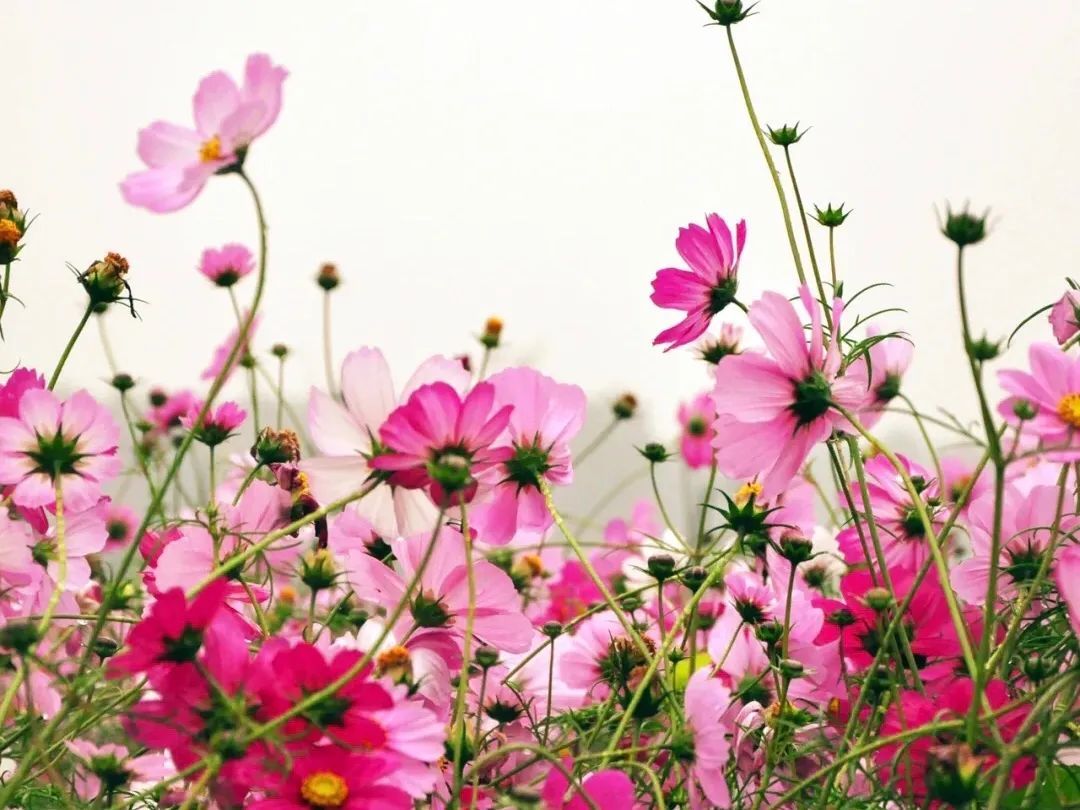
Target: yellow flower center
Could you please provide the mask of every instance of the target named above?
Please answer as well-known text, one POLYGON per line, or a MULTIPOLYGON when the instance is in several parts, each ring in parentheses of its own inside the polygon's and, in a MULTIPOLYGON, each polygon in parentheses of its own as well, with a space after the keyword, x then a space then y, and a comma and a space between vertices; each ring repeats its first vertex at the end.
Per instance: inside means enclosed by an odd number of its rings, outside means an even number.
POLYGON ((376 661, 376 671, 379 676, 388 675, 395 679, 400 679, 411 674, 411 658, 409 650, 402 646, 395 646, 377 655, 376 661))
POLYGON ((211 162, 220 159, 222 156, 221 142, 219 136, 215 135, 202 144, 199 151, 200 160, 203 162, 211 162))
POLYGON ((18 226, 14 222, 4 219, 0 219, 0 243, 16 244, 21 237, 22 233, 18 226))
POLYGON ((761 495, 763 488, 762 484, 756 481, 746 482, 737 492, 734 499, 736 504, 741 506, 745 504, 750 500, 751 496, 757 497, 761 495))
POLYGON ((310 806, 318 808, 340 808, 348 798, 349 792, 346 782, 340 775, 329 771, 319 771, 306 776, 301 785, 301 796, 310 806))
POLYGON ((1057 408, 1058 414, 1063 421, 1071 427, 1076 429, 1080 429, 1080 393, 1068 393, 1059 402, 1057 408))
POLYGON ((535 554, 528 553, 521 556, 517 562, 517 566, 523 574, 531 578, 536 578, 542 576, 544 572, 544 567, 541 558, 535 554))

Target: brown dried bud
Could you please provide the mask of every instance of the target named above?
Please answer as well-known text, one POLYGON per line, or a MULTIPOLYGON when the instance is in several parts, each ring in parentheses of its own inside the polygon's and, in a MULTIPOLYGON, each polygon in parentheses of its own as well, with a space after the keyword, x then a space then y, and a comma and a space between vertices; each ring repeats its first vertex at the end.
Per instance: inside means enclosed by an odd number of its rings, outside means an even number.
POLYGON ((332 263, 327 262, 320 267, 316 277, 317 284, 324 290, 328 292, 340 285, 341 281, 336 265, 332 263))

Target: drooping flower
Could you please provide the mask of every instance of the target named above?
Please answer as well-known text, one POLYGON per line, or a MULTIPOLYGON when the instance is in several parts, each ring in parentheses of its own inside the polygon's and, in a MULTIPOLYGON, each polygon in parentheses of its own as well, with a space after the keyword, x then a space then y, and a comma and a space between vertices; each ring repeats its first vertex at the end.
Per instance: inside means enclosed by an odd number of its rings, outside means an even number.
POLYGON ((680 404, 678 410, 678 419, 681 428, 680 439, 680 452, 685 463, 692 469, 707 467, 712 463, 714 457, 712 424, 715 420, 715 410, 709 393, 702 393, 689 402, 680 404))
POLYGON ((281 108, 282 85, 288 72, 273 64, 265 54, 253 54, 247 58, 243 85, 239 86, 224 72, 213 72, 202 80, 193 99, 195 129, 161 121, 155 122, 139 133, 138 154, 148 168, 128 176, 121 184, 121 190, 127 202, 158 213, 174 211, 186 206, 197 196, 212 175, 241 166, 251 144, 273 124, 281 108))
POLYGON ((515 538, 525 542, 539 540, 553 523, 539 487, 541 478, 550 485, 565 485, 572 482, 570 443, 580 430, 585 419, 586 397, 578 386, 558 383, 530 368, 510 368, 493 375, 488 381, 495 389, 495 407, 513 407, 505 435, 496 440, 499 445, 509 444, 511 455, 489 470, 485 477, 490 481, 492 489, 472 513, 471 517, 481 539, 488 543, 503 544, 515 538))
MULTIPOLYGON (((856 408, 862 400, 862 386, 852 377, 838 377, 841 361, 840 348, 834 339, 825 350, 820 308, 805 285, 800 290, 802 302, 811 319, 809 346, 794 307, 785 297, 769 291, 750 307, 749 319, 769 350, 769 356, 745 353, 725 358, 717 367, 713 399, 718 416, 715 426, 718 469, 729 477, 740 479, 761 476, 762 498, 768 500, 780 493, 801 467, 815 445, 848 423, 832 406, 836 403, 850 410, 856 408)), ((842 312, 842 301, 834 300, 832 320, 836 331, 842 312)))
POLYGON ((199 266, 199 271, 218 286, 223 287, 229 287, 253 271, 255 267, 254 258, 246 246, 235 243, 230 243, 218 248, 207 248, 202 254, 199 266))
POLYGON ((691 270, 668 268, 658 271, 652 283, 653 291, 651 299, 658 307, 680 310, 687 314, 682 321, 658 334, 653 344, 668 344, 666 351, 690 343, 706 331, 713 317, 735 300, 737 289, 737 271, 746 236, 745 221, 738 222, 734 243, 726 222, 715 213, 706 216, 707 229, 693 223, 680 229, 675 248, 691 270))
POLYGON ((257 798, 246 805, 250 810, 411 810, 413 802, 409 795, 395 786, 396 759, 390 755, 354 753, 334 745, 322 745, 311 748, 306 755, 295 758, 278 784, 268 789, 266 798, 257 798))
MULTIPOLYGON (((378 441, 378 430, 399 402, 406 401, 420 386, 440 380, 463 393, 470 382, 470 374, 456 361, 438 356, 430 358, 421 365, 401 390, 400 396, 396 394, 388 364, 379 350, 365 347, 349 353, 342 364, 341 379, 342 404, 318 389, 311 390, 308 412, 308 425, 312 440, 322 455, 303 460, 299 467, 307 475, 313 495, 322 503, 333 502, 361 489, 371 474, 370 459, 383 450, 378 441)), ((429 530, 434 522, 436 511, 425 494, 395 486, 377 488, 357 504, 358 513, 369 520, 379 536, 386 538, 429 530)))
POLYGON ((119 432, 110 414, 85 391, 78 391, 65 401, 61 401, 49 390, 32 388, 25 391, 19 401, 18 417, 0 417, 0 484, 14 485, 11 497, 16 504, 29 508, 41 507, 54 503, 57 490, 62 492, 65 507, 73 511, 80 511, 94 504, 100 495, 101 487, 120 471, 120 459, 116 456, 119 432))
POLYGON ((1070 357, 1058 347, 1048 343, 1036 343, 1029 348, 1030 372, 1015 370, 1001 370, 998 377, 1003 388, 1011 395, 999 405, 999 411, 1010 424, 1021 426, 1022 433, 1037 437, 1050 452, 1045 455, 1049 460, 1064 462, 1080 459, 1080 358, 1070 357))
POLYGON ((1080 330, 1080 291, 1070 288, 1051 308, 1049 319, 1054 337, 1060 345, 1064 344, 1080 330))
POLYGON ((405 404, 394 410, 380 429, 381 442, 391 452, 376 456, 371 463, 374 468, 392 473, 391 483, 411 489, 426 489, 434 502, 443 505, 468 502, 476 495, 479 477, 494 465, 511 457, 511 448, 496 448, 491 445, 508 426, 513 405, 495 406, 495 387, 488 383, 479 383, 463 397, 448 383, 437 382, 422 386, 411 395, 405 404))

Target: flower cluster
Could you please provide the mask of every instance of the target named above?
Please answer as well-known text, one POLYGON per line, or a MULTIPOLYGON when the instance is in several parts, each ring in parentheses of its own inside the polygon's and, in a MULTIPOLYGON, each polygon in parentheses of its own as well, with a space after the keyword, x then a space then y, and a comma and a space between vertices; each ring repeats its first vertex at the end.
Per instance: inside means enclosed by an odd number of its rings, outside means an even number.
MULTIPOLYGON (((230 297, 231 331, 194 387, 170 392, 116 372, 109 404, 82 390, 64 394, 66 360, 88 319, 132 303, 127 260, 112 252, 77 276, 88 297, 86 313, 49 377, 20 366, 0 384, 0 724, 4 739, 0 807, 261 809, 266 810, 498 809, 1050 807, 1074 798, 1080 671, 1080 355, 1080 300, 1070 281, 1023 368, 1000 370, 1001 401, 986 393, 998 343, 973 337, 963 296, 964 259, 987 236, 984 218, 950 211, 942 231, 957 247, 964 353, 980 407, 975 423, 926 415, 904 393, 914 348, 906 332, 881 328, 830 262, 819 261, 801 199, 792 210, 779 186, 796 271, 790 288, 760 289, 743 220, 732 227, 716 213, 680 229, 674 243, 685 267, 657 271, 651 301, 685 315, 652 342, 701 358, 699 390, 671 415, 671 434, 631 455, 653 487, 625 516, 597 521, 616 492, 589 459, 639 408, 633 394, 615 400, 607 425, 587 425, 584 389, 507 358, 501 319, 487 320, 474 352, 431 356, 402 385, 378 347, 355 347, 337 368, 326 344, 326 382, 312 387, 302 416, 285 396, 287 344, 259 345, 267 228, 258 196, 259 255, 238 242, 204 250, 194 267, 230 297), (683 464, 693 514, 678 520, 658 465, 683 464), (563 515, 560 489, 573 485, 595 492, 593 512, 563 515), (878 424, 912 428, 902 454, 879 439, 878 424), (957 434, 965 449, 944 456, 928 425, 957 434)), ((120 184, 127 202, 161 213, 188 206, 215 175, 248 176, 254 145, 279 117, 287 72, 263 55, 252 55, 240 84, 221 72, 205 77, 194 96, 194 129, 157 121, 139 135, 138 154, 148 167, 120 184)), ((20 260, 28 221, 10 192, 0 192, 0 265, 20 260)), ((724 1, 706 9, 713 24, 729 29, 750 16, 750 7, 724 1)), ((328 319, 340 273, 326 263, 316 277, 328 319)), ((767 132, 787 158, 804 133, 787 125, 767 132)), ((829 205, 816 218, 832 240, 850 213, 829 205)))

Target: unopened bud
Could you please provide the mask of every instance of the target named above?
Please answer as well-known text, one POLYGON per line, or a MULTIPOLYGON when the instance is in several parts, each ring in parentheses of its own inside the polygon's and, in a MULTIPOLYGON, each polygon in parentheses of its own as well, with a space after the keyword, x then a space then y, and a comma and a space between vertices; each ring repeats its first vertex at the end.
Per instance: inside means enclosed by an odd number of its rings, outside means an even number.
POLYGON ((499 654, 497 650, 492 647, 484 645, 477 649, 475 655, 475 662, 485 669, 488 669, 496 665, 499 660, 499 654))
POLYGON ((131 375, 124 373, 118 373, 111 379, 111 385, 117 390, 122 393, 129 391, 135 386, 135 382, 131 375))
POLYGON ((638 448, 638 452, 647 460, 651 463, 662 463, 668 460, 670 456, 667 450, 662 444, 653 442, 646 444, 643 448, 638 448))
POLYGON ((329 292, 339 286, 341 282, 336 265, 328 262, 321 265, 316 276, 316 282, 324 291, 329 292))
POLYGON ((296 433, 287 429, 277 430, 266 426, 259 434, 255 443, 251 450, 252 457, 259 463, 268 465, 288 463, 298 461, 300 457, 299 439, 296 433))
POLYGON ((625 393, 617 399, 613 405, 613 413, 616 419, 625 420, 632 418, 636 411, 638 404, 636 397, 630 393, 625 393))
POLYGON ((271 354, 280 359, 284 359, 289 353, 289 349, 284 343, 275 343, 271 349, 271 354))
POLYGON ((961 248, 980 242, 986 237, 986 214, 979 216, 972 214, 966 206, 962 212, 955 212, 947 208, 945 222, 942 227, 942 233, 951 241, 961 248))
POLYGON ((875 587, 868 590, 864 595, 864 602, 873 610, 879 612, 883 611, 890 607, 893 603, 892 597, 889 591, 882 587, 875 587))
POLYGON ((671 555, 665 554, 657 554, 649 557, 647 561, 647 567, 650 574, 659 581, 661 581, 671 578, 676 566, 675 560, 671 555))
POLYGON ((494 316, 487 319, 484 326, 484 330, 479 339, 481 344, 487 349, 494 349, 499 346, 501 334, 503 329, 503 321, 499 318, 494 316))
POLYGON ((783 125, 777 128, 767 127, 767 133, 770 140, 776 145, 786 148, 798 142, 805 135, 806 129, 800 132, 797 123, 793 126, 789 125, 783 125))

